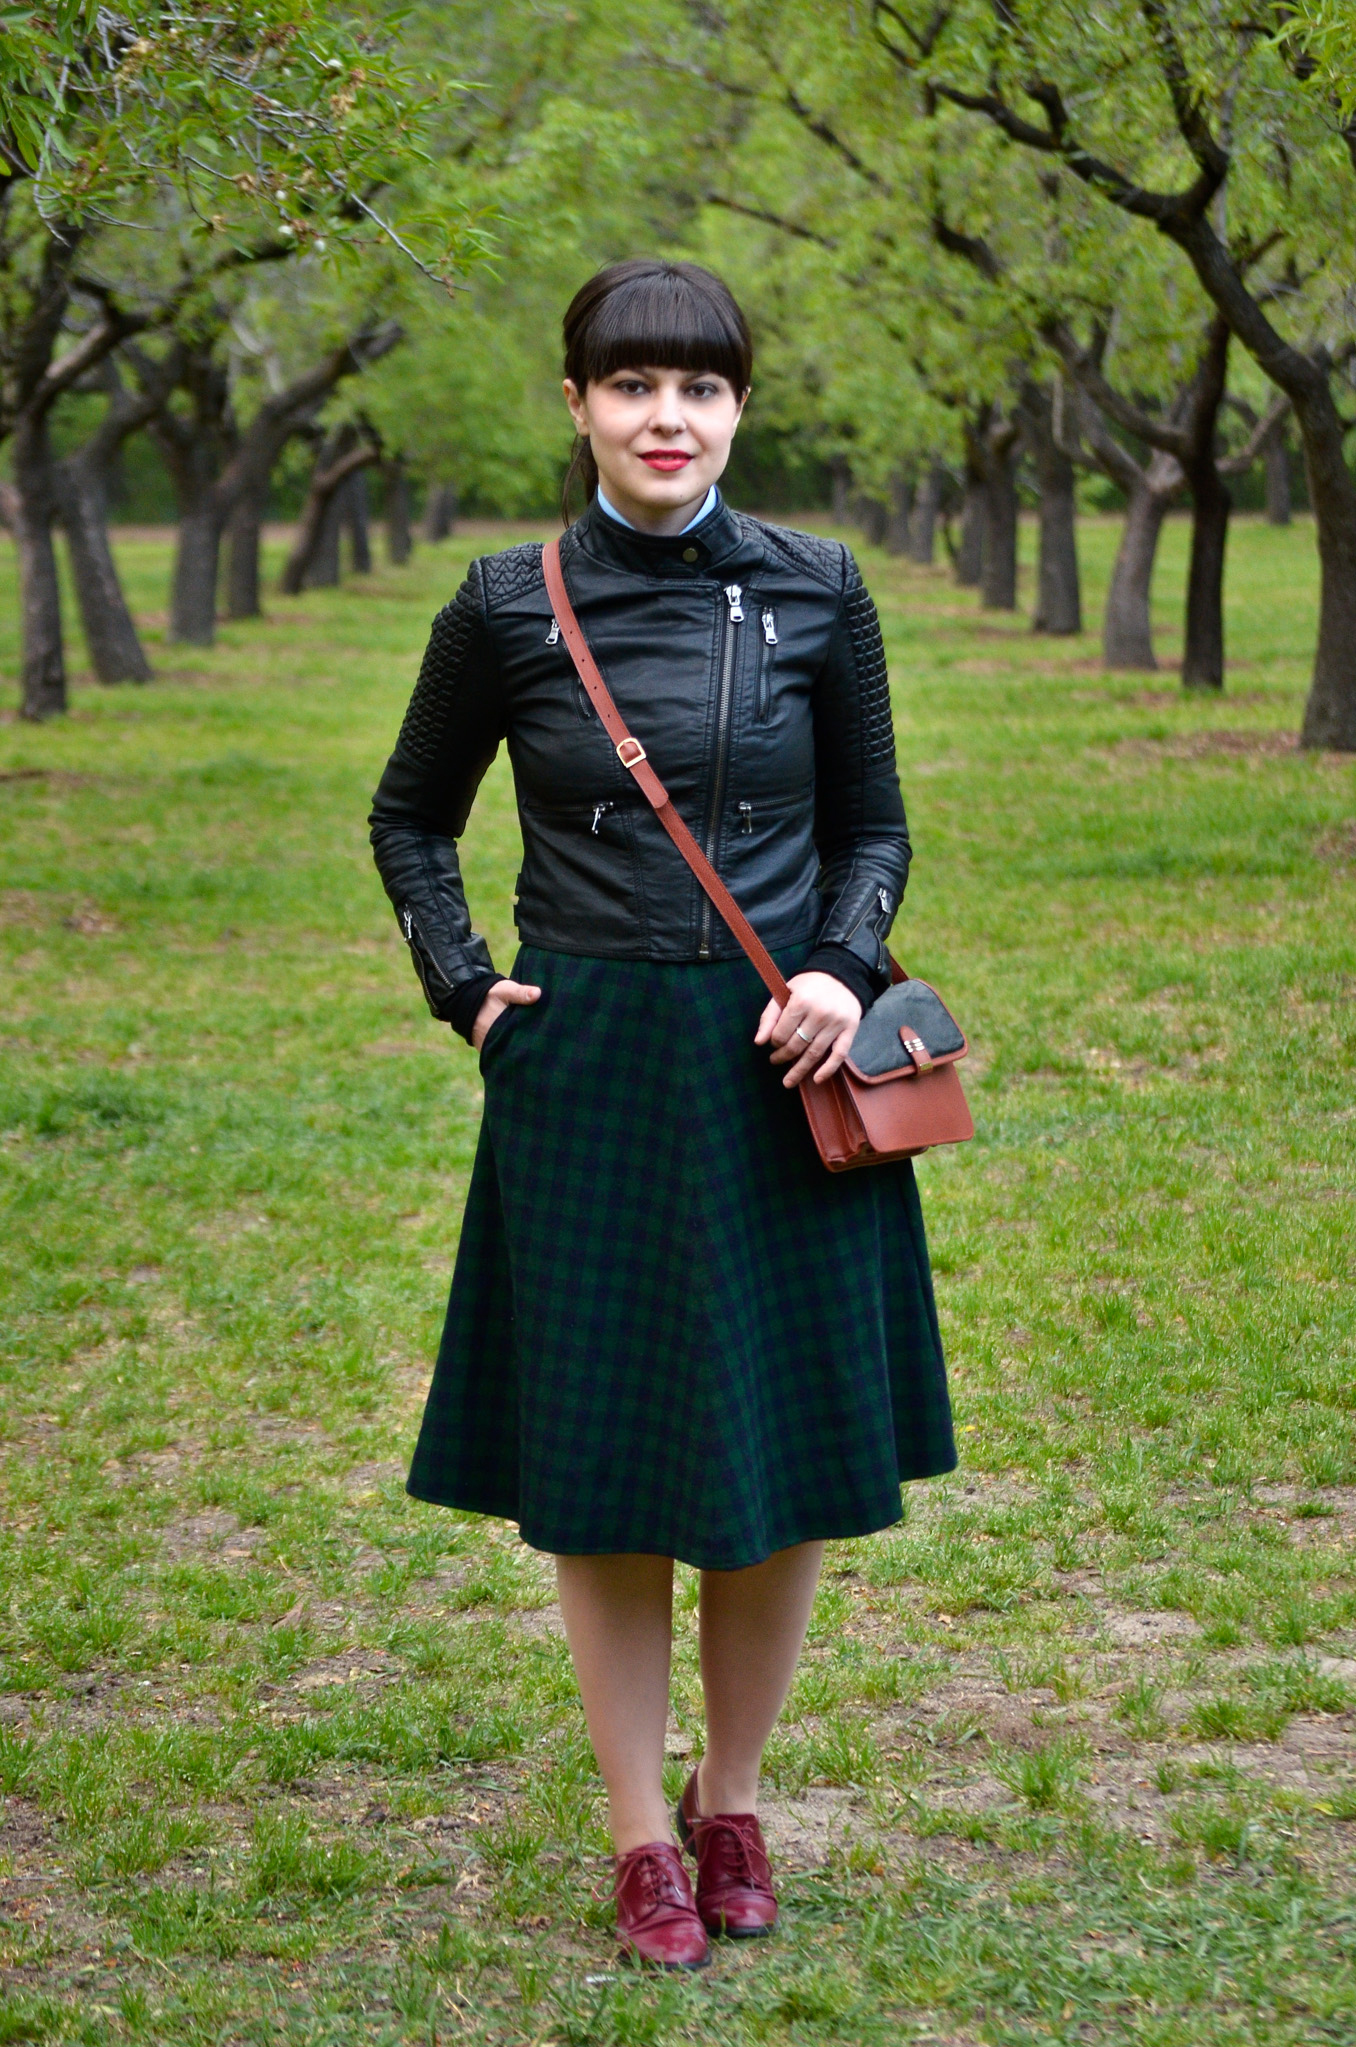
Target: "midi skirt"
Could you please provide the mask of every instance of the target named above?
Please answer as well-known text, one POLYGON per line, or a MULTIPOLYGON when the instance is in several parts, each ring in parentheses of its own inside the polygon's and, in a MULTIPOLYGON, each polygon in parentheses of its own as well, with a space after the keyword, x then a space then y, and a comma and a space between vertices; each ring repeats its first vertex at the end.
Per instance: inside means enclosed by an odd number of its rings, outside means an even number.
MULTIPOLYGON (((814 1150, 801 1103, 753 1037, 766 994, 748 962, 660 963, 607 960, 523 947, 512 974, 543 989, 537 1006, 510 1008, 494 1023, 481 1054, 485 1106, 439 1355, 407 1485, 415 1498, 513 1520, 528 1545, 558 1554, 654 1553, 713 1570, 744 1568, 800 1541, 865 1535, 901 1519, 900 1482, 943 1472, 956 1464, 945 1372, 920 1205, 911 1162, 830 1175, 814 1150)), ((776 956, 789 977, 809 954, 804 946, 776 956)))

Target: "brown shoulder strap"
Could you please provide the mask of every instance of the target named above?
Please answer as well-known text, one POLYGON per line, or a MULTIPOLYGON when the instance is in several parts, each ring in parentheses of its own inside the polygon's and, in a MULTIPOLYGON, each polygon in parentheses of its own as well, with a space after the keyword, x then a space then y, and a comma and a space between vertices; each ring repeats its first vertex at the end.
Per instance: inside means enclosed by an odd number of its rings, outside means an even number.
POLYGON ((774 999, 784 1006, 791 992, 771 957, 670 800, 639 741, 630 734, 600 672, 571 605, 560 565, 559 542, 552 540, 543 550, 544 576, 554 615, 581 681, 621 761, 641 789, 671 839, 728 926, 774 999))

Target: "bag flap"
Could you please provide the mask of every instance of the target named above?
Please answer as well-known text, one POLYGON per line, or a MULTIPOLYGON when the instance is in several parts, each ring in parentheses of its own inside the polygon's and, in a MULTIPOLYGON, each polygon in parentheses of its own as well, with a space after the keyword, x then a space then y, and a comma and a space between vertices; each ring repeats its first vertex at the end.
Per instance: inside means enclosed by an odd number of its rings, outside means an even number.
POLYGON ((920 980, 909 978, 897 983, 879 997, 863 1017, 855 1035, 847 1063, 857 1077, 865 1082, 877 1082, 926 1069, 928 1064, 952 1063, 968 1050, 965 1035, 933 988, 920 980), (909 1047, 910 1039, 924 1046, 927 1060, 916 1059, 909 1047))

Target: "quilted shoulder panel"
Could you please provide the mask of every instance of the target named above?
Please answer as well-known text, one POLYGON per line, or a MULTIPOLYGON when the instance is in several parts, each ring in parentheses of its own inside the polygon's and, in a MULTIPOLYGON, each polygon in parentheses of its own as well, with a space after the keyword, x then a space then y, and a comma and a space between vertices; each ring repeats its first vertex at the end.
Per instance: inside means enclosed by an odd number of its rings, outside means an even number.
POLYGON ((794 529, 786 529, 741 515, 747 528, 759 535, 774 557, 793 569, 811 576, 837 593, 843 587, 845 564, 850 558, 842 543, 794 529))
POLYGON ((454 599, 434 619, 429 640, 397 742, 397 750, 419 766, 430 766, 437 758, 451 716, 456 693, 477 640, 485 636, 484 606, 477 573, 479 564, 474 564, 454 599))
POLYGON ((487 610, 493 611, 534 589, 544 589, 541 543, 526 542, 515 545, 499 553, 481 558, 479 566, 483 580, 487 610))
POLYGON ((859 689, 859 727, 864 768, 870 769, 894 763, 894 736, 885 653, 876 607, 863 582, 855 561, 849 554, 843 603, 844 615, 851 641, 859 689))

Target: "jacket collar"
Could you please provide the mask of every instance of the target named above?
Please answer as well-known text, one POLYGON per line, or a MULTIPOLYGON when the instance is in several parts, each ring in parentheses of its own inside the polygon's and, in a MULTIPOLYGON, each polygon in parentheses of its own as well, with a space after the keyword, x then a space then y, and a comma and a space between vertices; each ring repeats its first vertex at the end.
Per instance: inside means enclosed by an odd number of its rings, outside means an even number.
POLYGON ((654 535, 637 532, 608 517, 595 501, 568 530, 567 554, 579 549, 593 561, 630 574, 686 580, 707 578, 729 562, 746 543, 742 524, 720 497, 714 509, 695 526, 678 535, 654 535))

